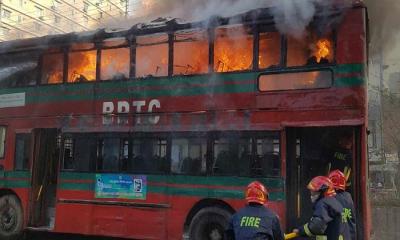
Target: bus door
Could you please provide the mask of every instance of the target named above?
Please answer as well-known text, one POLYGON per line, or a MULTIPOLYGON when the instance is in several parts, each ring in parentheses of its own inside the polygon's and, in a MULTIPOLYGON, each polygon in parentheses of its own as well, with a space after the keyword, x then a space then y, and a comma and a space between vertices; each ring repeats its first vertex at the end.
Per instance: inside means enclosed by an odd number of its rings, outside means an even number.
POLYGON ((52 229, 54 226, 57 178, 59 153, 59 141, 57 129, 34 129, 33 133, 34 139, 34 152, 31 187, 31 199, 29 225, 32 227, 48 228, 52 229))
MULTIPOLYGON (((332 170, 338 169, 350 175, 354 177, 353 170, 355 156, 354 145, 354 128, 348 127, 316 127, 312 128, 286 128, 287 146, 287 179, 286 183, 287 203, 287 231, 290 231, 309 220, 312 215, 312 205, 309 192, 306 187, 309 181, 314 177, 320 175, 326 176, 332 170)), ((351 176, 348 182, 351 186, 348 191, 353 192, 353 185, 351 176)))

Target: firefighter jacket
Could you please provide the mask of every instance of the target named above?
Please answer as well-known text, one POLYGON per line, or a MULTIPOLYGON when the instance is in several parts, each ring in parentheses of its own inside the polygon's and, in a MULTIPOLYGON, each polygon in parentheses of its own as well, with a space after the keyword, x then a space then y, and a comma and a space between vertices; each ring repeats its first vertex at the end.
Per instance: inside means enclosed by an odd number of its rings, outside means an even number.
POLYGON ((284 238, 277 215, 267 208, 262 205, 256 204, 251 204, 241 209, 235 214, 231 218, 228 228, 226 232, 226 238, 230 240, 283 240, 284 238))
POLYGON ((342 222, 344 222, 348 226, 352 240, 356 240, 356 225, 355 210, 353 200, 350 193, 349 193, 345 191, 339 191, 341 190, 337 191, 336 199, 340 202, 343 208, 342 217, 342 222))
POLYGON ((323 197, 316 201, 313 207, 313 215, 309 222, 303 226, 299 228, 299 232, 300 236, 316 237, 316 240, 350 240, 350 234, 347 225, 342 222, 342 216, 343 208, 342 206, 335 197, 323 197))

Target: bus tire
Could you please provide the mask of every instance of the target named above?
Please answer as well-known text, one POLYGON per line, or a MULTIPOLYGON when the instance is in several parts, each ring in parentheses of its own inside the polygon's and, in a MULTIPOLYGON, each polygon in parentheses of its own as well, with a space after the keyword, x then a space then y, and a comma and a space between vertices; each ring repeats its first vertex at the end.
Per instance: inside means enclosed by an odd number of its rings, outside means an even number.
POLYGON ((0 197, 0 239, 5 240, 16 240, 21 238, 23 227, 23 212, 22 207, 17 197, 14 195, 9 194, 4 196, 0 197))
POLYGON ((231 215, 231 213, 221 208, 215 207, 207 207, 203 209, 196 213, 196 214, 193 218, 190 224, 189 231, 189 240, 220 240, 224 239, 224 233, 228 226, 231 215))

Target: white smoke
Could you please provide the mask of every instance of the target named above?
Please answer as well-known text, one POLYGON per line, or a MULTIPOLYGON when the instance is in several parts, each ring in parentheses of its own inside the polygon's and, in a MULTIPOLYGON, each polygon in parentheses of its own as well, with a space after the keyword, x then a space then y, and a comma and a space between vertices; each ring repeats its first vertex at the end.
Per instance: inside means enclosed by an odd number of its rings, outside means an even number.
POLYGON ((37 62, 25 62, 16 65, 5 67, 1 67, 0 70, 0 82, 5 80, 9 77, 21 71, 28 71, 34 69, 36 66, 37 68, 37 62))
MULTIPOLYGON (((122 19, 117 22, 110 22, 104 23, 103 27, 105 26, 113 28, 129 28, 138 23, 146 23, 158 18, 175 18, 182 19, 187 22, 205 21, 214 16, 227 17, 236 15, 256 9, 265 8, 272 8, 275 22, 280 32, 297 37, 301 37, 305 29, 313 18, 316 12, 317 5, 323 7, 322 10, 332 8, 334 2, 337 9, 339 1, 327 0, 171 0, 167 1, 145 0, 130 0, 130 19, 122 19)), ((340 0, 340 7, 344 7, 349 5, 351 0, 340 0)))

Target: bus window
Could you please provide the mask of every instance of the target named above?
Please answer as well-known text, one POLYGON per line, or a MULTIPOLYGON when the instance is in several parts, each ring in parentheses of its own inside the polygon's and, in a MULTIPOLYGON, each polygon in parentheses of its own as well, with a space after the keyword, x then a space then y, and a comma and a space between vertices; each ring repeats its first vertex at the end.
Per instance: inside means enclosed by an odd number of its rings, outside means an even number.
POLYGON ((105 49, 101 50, 101 71, 100 76, 101 80, 111 80, 124 79, 128 79, 129 75, 130 61, 130 49, 126 47, 124 48, 105 49))
POLYGON ((280 176, 280 146, 278 137, 265 137, 263 138, 256 138, 256 158, 255 171, 257 175, 268 176, 268 177, 275 176, 280 176))
POLYGON ((68 78, 67 82, 72 83, 78 82, 82 82, 95 81, 96 77, 96 63, 97 57, 96 50, 91 50, 93 51, 88 51, 70 52, 68 58, 68 78))
POLYGON ((237 25, 239 26, 220 27, 215 30, 214 57, 214 72, 228 72, 235 71, 248 70, 252 68, 253 54, 253 36, 249 28, 242 25, 237 25))
POLYGON ((221 138, 213 141, 213 161, 212 170, 213 174, 218 175, 236 175, 249 176, 251 167, 251 152, 252 139, 248 138, 242 138, 238 139, 234 137, 230 138, 221 138))
POLYGON ((180 31, 175 33, 174 52, 174 60, 173 75, 185 75, 206 73, 208 72, 209 48, 208 36, 206 31, 194 30, 189 31, 180 31))
POLYGON ((0 126, 0 158, 4 158, 5 148, 6 132, 6 127, 2 126, 0 126))
POLYGON ((167 164, 167 160, 166 156, 167 150, 167 140, 161 139, 144 138, 142 139, 134 139, 133 141, 131 155, 132 153, 132 158, 131 165, 128 169, 133 172, 144 173, 159 173, 164 171, 167 164))
POLYGON ((104 172, 117 172, 119 169, 119 165, 120 139, 118 138, 104 138, 106 139, 99 140, 99 147, 101 150, 98 164, 97 165, 97 169, 104 172))
POLYGON ((137 45, 136 54, 136 77, 157 76, 168 76, 168 34, 155 34, 153 35, 139 36, 136 40, 137 45))
POLYGON ((21 53, 16 53, 3 55, 0 59, 0 88, 31 86, 36 84, 37 79, 38 71, 39 54, 35 52, 25 52, 21 53))
POLYGON ((334 59, 333 37, 331 33, 322 36, 318 36, 315 32, 308 31, 302 38, 298 39, 292 37, 288 37, 287 44, 287 66, 300 66, 318 64, 325 64, 332 63, 334 59))
POLYGON ((30 145, 31 146, 30 134, 16 134, 15 156, 15 164, 14 169, 17 170, 28 170, 29 168, 30 145))
POLYGON ((207 138, 178 138, 172 140, 171 155, 171 172, 181 174, 189 174, 198 175, 206 172, 206 162, 207 142, 207 138))
POLYGON ((95 161, 97 154, 97 147, 95 138, 88 136, 86 137, 79 137, 73 138, 69 137, 65 138, 64 143, 63 169, 64 170, 76 171, 81 172, 95 172, 95 161))
POLYGON ((53 54, 47 54, 43 55, 42 64, 41 80, 40 83, 43 84, 53 84, 62 83, 63 81, 64 58, 64 53, 55 53, 53 54))
POLYGON ((292 72, 285 72, 269 74, 261 75, 258 80, 258 86, 260 91, 277 91, 286 90, 307 89, 311 89, 328 88, 332 86, 333 75, 331 71, 323 70, 318 71, 292 72))
POLYGON ((258 55, 259 67, 261 69, 263 69, 280 65, 281 55, 281 35, 277 32, 263 32, 259 34, 259 57, 258 55))

